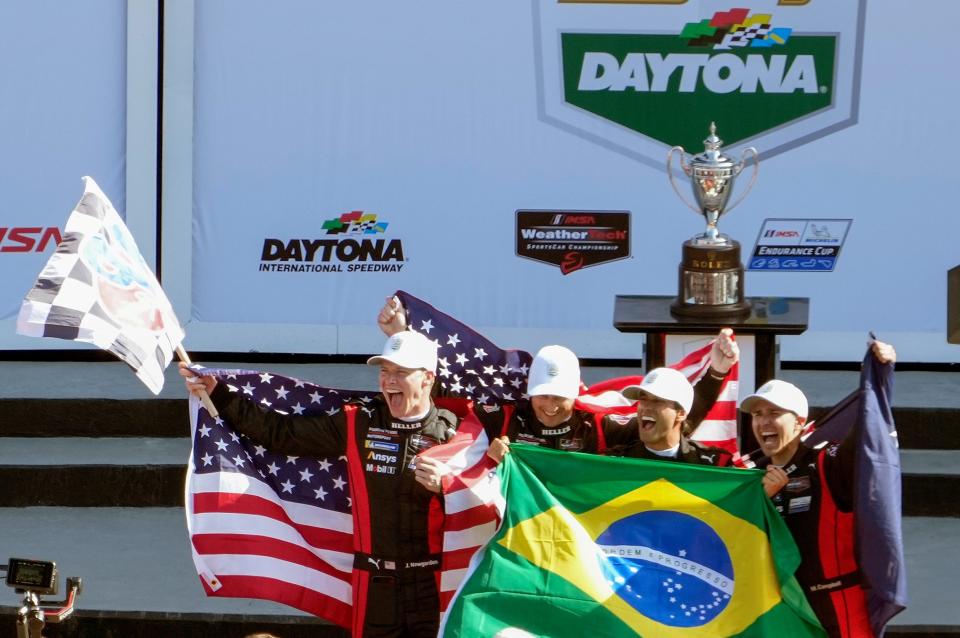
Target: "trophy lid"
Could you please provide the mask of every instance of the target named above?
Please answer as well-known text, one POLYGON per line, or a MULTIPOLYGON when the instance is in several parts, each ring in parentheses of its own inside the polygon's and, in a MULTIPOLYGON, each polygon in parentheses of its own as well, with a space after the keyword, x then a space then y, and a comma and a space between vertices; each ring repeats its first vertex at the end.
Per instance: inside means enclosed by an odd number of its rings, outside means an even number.
POLYGON ((726 157, 722 153, 721 148, 723 144, 723 140, 716 135, 716 127, 715 122, 711 122, 709 128, 709 136, 703 140, 704 145, 704 149, 703 153, 697 155, 692 158, 690 164, 702 167, 724 168, 733 166, 735 162, 726 157))

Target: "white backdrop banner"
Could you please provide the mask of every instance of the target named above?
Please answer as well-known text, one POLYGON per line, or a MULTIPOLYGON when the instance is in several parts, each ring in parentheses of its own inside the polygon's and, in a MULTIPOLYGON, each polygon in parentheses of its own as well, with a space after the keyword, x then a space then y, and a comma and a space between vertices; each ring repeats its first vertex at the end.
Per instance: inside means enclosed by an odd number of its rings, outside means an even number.
MULTIPOLYGON (((676 143, 698 153, 712 120, 735 158, 746 145, 760 150, 758 183, 739 209, 720 220, 721 230, 742 242, 746 259, 765 219, 852 219, 841 259, 832 272, 747 272, 746 295, 810 297, 810 331, 783 341, 783 359, 859 359, 868 329, 899 343, 902 360, 943 361, 956 357, 945 341, 946 271, 960 262, 953 235, 951 145, 958 92, 949 39, 928 36, 930 20, 953 25, 960 17, 960 4, 945 0, 925 2, 923 20, 894 3, 778 0, 664 2, 555 0, 399 3, 368 0, 340 3, 204 0, 195 4, 190 32, 167 36, 190 38, 193 45, 193 154, 191 171, 192 211, 165 211, 163 222, 192 228, 190 281, 163 280, 179 292, 192 349, 352 352, 352 330, 369 330, 384 295, 401 287, 512 346, 533 350, 560 335, 582 356, 640 356, 611 325, 615 294, 676 294, 681 243, 705 226, 673 194, 664 169, 667 150, 676 143), (303 340, 309 328, 332 339, 303 340)), ((183 254, 183 247, 166 246, 168 260, 183 254)), ((360 341, 359 351, 375 350, 375 341, 360 341)))
POLYGON ((6 27, 0 40, 0 75, 3 79, 0 107, 0 173, 4 203, 0 211, 0 324, 4 328, 0 346, 38 348, 42 344, 13 335, 13 324, 23 299, 59 241, 63 225, 83 191, 83 175, 95 175, 121 211, 125 209, 126 26, 127 18, 125 0, 93 0, 81 3, 64 3, 53 0, 9 0, 3 4, 6 27))

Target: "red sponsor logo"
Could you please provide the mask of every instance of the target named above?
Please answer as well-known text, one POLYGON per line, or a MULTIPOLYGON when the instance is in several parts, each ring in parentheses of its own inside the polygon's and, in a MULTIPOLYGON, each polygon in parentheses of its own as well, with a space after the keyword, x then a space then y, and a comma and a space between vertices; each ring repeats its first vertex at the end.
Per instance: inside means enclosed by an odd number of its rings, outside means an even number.
POLYGON ((580 269, 584 266, 584 259, 582 254, 578 252, 572 251, 565 254, 560 264, 560 268, 563 275, 565 275, 580 269))
POLYGON ((556 214, 551 221, 551 224, 556 225, 570 225, 574 226, 583 225, 596 225, 595 216, 587 214, 556 214))
POLYGON ((795 230, 781 230, 769 229, 764 233, 764 237, 789 238, 799 237, 800 233, 795 230))
POLYGON ((57 227, 0 227, 0 252, 43 252, 51 243, 55 247, 62 239, 60 231, 57 227))
POLYGON ((592 240, 618 241, 627 240, 627 231, 623 230, 604 230, 590 229, 588 232, 588 237, 592 240))

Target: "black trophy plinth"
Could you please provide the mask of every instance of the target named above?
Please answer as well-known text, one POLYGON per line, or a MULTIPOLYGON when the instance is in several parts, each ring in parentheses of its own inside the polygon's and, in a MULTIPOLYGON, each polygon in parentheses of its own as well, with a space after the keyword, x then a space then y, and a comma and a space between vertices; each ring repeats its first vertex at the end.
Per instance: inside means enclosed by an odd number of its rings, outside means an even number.
POLYGON ((678 298, 671 304, 670 310, 673 315, 683 318, 713 321, 737 321, 750 315, 751 307, 744 294, 744 270, 740 257, 740 243, 728 238, 724 244, 704 244, 694 238, 683 243, 682 260, 679 266, 678 298))

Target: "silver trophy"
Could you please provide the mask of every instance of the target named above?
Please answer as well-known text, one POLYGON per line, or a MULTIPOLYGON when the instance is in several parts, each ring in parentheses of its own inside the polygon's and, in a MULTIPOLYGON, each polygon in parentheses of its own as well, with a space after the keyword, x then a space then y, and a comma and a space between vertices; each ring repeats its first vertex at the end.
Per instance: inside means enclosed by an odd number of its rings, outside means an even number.
POLYGON ((740 204, 755 184, 759 166, 758 151, 752 147, 744 149, 739 164, 724 156, 721 151, 722 141, 716 134, 716 126, 711 122, 708 136, 704 141, 704 152, 692 157, 688 163, 684 161, 685 150, 680 146, 671 147, 667 157, 667 173, 673 189, 684 203, 695 212, 704 216, 707 223, 705 231, 684 243, 679 275, 679 294, 671 309, 675 315, 705 319, 724 318, 749 312, 750 306, 745 299, 743 289, 744 270, 740 260, 740 243, 718 231, 717 224, 719 218, 740 204), (680 167, 689 178, 697 206, 691 204, 678 187, 673 175, 673 155, 680 151, 680 167), (754 170, 747 188, 732 205, 728 206, 735 182, 752 154, 754 170))

